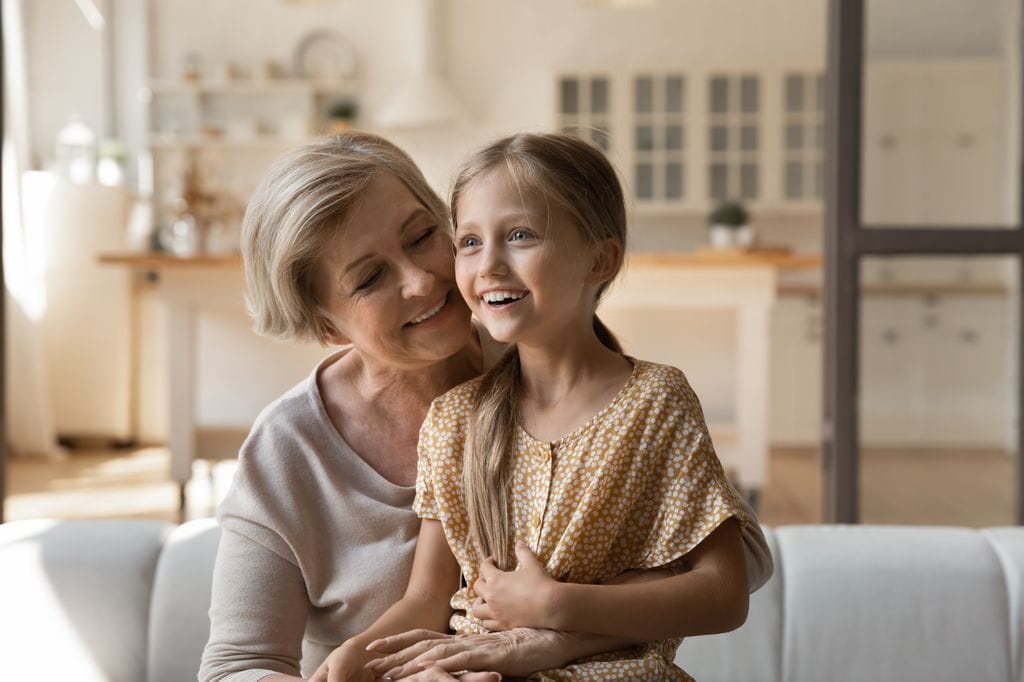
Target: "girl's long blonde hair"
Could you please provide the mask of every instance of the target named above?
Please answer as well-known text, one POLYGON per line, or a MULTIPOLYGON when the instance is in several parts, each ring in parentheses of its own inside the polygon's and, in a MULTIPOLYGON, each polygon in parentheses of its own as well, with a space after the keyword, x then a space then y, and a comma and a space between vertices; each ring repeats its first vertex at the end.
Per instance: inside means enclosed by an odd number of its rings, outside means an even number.
MULTIPOLYGON (((459 172, 453 185, 450 203, 454 225, 458 225, 458 206, 461 196, 474 181, 492 170, 505 170, 521 195, 542 198, 546 204, 549 223, 553 206, 563 210, 587 242, 595 244, 610 239, 620 243, 618 262, 613 264, 610 277, 600 285, 597 295, 598 300, 621 268, 626 238, 626 216, 622 189, 614 169, 601 151, 578 138, 560 134, 519 134, 498 140, 475 154, 459 172)), ((482 377, 477 391, 474 415, 469 428, 463 471, 470 538, 481 557, 493 556, 500 569, 509 570, 515 566, 509 490, 521 388, 520 360, 514 346, 482 377)), ((604 346, 621 353, 620 344, 595 314, 593 320, 594 331, 604 346)))

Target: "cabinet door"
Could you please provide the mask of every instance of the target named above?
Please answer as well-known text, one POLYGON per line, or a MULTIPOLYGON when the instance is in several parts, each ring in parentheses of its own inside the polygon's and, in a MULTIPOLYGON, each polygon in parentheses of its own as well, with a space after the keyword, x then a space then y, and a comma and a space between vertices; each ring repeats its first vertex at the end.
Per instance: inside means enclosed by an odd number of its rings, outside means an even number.
POLYGON ((822 381, 821 307, 817 297, 783 296, 777 300, 773 310, 772 357, 770 388, 770 440, 773 446, 794 447, 816 447, 820 441, 822 381))
POLYGON ((862 443, 869 447, 917 444, 924 435, 921 404, 925 391, 925 374, 927 367, 914 356, 922 352, 921 347, 924 340, 913 323, 914 299, 907 297, 862 298, 860 402, 860 434, 862 443))

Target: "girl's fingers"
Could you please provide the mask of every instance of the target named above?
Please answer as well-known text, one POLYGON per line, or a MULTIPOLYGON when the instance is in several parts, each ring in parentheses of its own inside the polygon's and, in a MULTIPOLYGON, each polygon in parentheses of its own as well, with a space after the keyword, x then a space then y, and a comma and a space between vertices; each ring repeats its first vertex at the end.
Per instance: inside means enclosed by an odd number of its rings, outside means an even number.
POLYGON ((495 563, 492 557, 488 557, 482 561, 479 568, 480 579, 485 581, 496 574, 500 572, 495 563))
POLYGON ((483 620, 492 618, 494 615, 489 604, 483 601, 474 604, 471 610, 472 615, 477 618, 483 620))

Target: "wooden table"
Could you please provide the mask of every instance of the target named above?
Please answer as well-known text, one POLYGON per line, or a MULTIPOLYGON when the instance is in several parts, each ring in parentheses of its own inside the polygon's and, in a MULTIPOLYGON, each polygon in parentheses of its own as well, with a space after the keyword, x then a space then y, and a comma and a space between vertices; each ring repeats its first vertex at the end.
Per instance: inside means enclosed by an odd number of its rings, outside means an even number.
POLYGON ((116 252, 99 254, 100 263, 127 266, 138 271, 159 273, 159 296, 168 310, 166 385, 168 389, 170 476, 179 486, 179 517, 184 520, 186 499, 185 488, 192 475, 192 464, 196 455, 196 421, 195 408, 197 321, 198 310, 201 304, 221 304, 242 305, 244 287, 240 256, 201 256, 185 258, 159 253, 116 252))

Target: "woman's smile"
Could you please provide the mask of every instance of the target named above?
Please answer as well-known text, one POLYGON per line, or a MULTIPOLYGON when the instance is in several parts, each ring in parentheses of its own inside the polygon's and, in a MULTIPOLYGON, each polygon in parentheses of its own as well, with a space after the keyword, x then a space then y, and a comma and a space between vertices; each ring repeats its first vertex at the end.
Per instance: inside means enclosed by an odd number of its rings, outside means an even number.
POLYGON ((452 294, 450 289, 439 302, 414 318, 405 324, 404 327, 409 327, 420 326, 441 316, 442 312, 447 312, 451 308, 448 304, 452 294))

